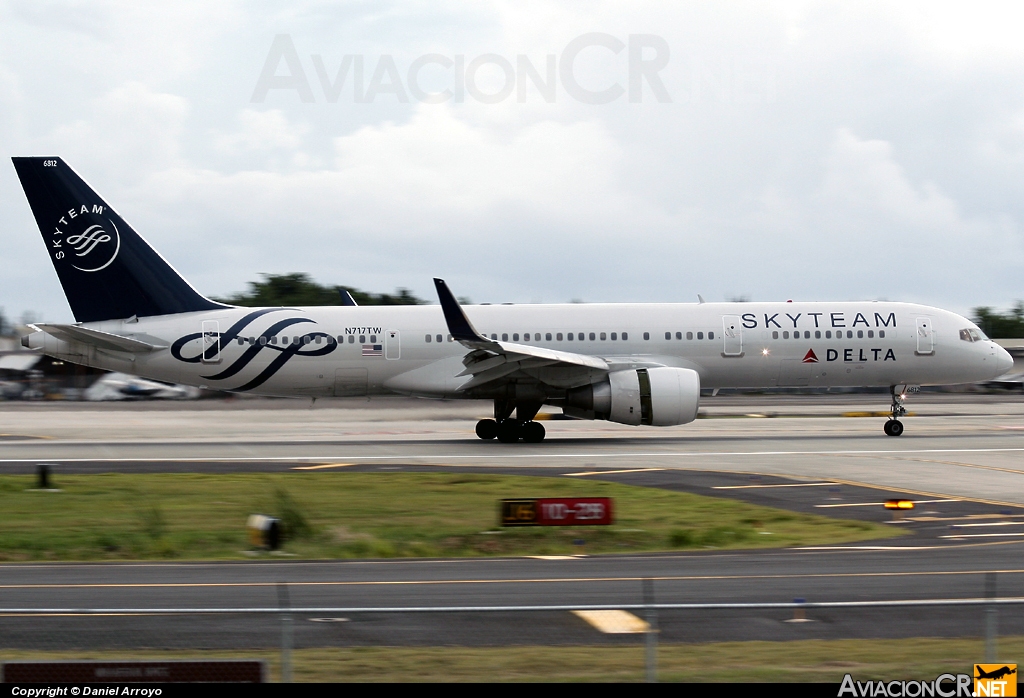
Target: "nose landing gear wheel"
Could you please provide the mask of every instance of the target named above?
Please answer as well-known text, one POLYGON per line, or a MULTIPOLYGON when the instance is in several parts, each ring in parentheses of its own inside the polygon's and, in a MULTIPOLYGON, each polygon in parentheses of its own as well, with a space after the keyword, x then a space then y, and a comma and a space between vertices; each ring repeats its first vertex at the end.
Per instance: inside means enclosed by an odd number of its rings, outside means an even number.
POLYGON ((902 392, 896 390, 896 386, 890 386, 890 392, 892 397, 891 410, 891 418, 886 421, 883 429, 885 434, 889 436, 900 436, 904 431, 904 425, 899 421, 899 417, 905 415, 907 411, 903 404, 905 396, 902 392))
POLYGON ((496 438, 498 431, 498 426, 496 421, 492 419, 481 419, 476 426, 476 433, 479 438, 485 440, 490 440, 496 438))

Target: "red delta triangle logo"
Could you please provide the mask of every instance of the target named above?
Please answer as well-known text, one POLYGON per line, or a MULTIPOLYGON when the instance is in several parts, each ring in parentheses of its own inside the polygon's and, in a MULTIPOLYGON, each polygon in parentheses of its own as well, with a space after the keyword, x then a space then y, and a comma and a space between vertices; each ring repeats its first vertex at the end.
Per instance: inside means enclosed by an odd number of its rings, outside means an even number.
POLYGON ((805 356, 804 356, 801 363, 818 363, 819 360, 813 351, 813 349, 809 349, 805 356))

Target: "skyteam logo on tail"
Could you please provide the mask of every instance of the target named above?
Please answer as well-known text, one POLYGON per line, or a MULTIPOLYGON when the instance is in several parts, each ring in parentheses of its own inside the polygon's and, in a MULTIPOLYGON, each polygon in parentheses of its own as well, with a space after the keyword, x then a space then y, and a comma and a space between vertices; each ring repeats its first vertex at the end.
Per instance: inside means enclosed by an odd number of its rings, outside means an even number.
POLYGON ((59 219, 52 234, 51 249, 55 260, 64 260, 77 270, 85 272, 97 272, 109 266, 116 258, 120 249, 121 239, 116 225, 112 219, 103 217, 105 207, 101 205, 89 205, 81 204, 70 209, 59 219))

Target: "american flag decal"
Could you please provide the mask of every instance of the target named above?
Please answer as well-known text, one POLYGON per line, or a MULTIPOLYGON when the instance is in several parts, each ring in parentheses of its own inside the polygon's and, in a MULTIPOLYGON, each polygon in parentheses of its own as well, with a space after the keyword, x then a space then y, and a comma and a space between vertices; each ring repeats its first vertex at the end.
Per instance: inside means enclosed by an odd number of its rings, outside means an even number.
POLYGON ((364 344, 362 347, 362 356, 383 356, 383 345, 379 344, 364 344))

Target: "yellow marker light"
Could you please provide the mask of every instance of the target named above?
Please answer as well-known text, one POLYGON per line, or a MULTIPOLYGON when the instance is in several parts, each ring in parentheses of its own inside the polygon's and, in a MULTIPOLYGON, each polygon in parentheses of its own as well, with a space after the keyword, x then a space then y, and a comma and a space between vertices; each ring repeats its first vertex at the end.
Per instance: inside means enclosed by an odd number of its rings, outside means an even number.
POLYGON ((885 501, 884 506, 887 509, 909 510, 914 508, 914 504, 911 500, 899 499, 891 499, 885 501))

